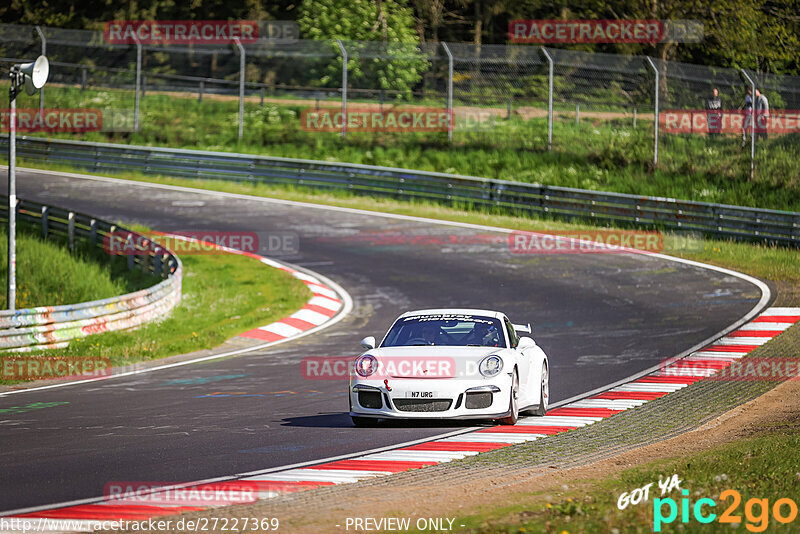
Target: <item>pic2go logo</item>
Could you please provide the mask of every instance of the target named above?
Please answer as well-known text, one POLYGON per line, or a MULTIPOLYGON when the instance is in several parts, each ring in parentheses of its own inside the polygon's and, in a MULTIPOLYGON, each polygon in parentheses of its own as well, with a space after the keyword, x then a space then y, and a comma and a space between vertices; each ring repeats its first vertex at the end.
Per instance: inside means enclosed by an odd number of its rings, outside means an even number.
MULTIPOLYGON (((762 532, 768 528, 770 513, 779 523, 786 524, 791 523, 797 518, 798 512, 797 504, 791 499, 787 498, 777 499, 770 508, 768 499, 751 498, 745 503, 744 511, 747 522, 746 529, 751 532, 762 532)), ((690 512, 699 523, 707 524, 717 519, 717 515, 709 510, 717 506, 717 502, 710 498, 701 498, 691 505, 688 498, 689 490, 683 489, 680 509, 681 523, 685 524, 690 522, 690 512)), ((654 532, 661 532, 663 524, 670 524, 678 518, 679 506, 673 498, 654 498, 653 503, 654 513, 653 526, 654 532), (664 515, 666 505, 667 515, 664 515)), ((728 489, 720 493, 719 500, 726 500, 732 497, 732 501, 718 519, 718 523, 740 524, 742 517, 735 514, 742 500, 741 495, 737 490, 728 489)))

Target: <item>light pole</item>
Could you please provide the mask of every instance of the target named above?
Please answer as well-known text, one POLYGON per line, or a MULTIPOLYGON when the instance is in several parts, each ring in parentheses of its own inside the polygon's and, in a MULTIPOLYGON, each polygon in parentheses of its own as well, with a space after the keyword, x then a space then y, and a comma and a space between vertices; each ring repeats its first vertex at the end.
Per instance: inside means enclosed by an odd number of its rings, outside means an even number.
POLYGON ((49 63, 45 56, 39 56, 35 62, 24 64, 17 64, 12 66, 9 74, 11 81, 9 92, 9 148, 8 181, 8 260, 7 295, 8 310, 15 311, 16 279, 15 275, 16 261, 15 233, 17 200, 16 195, 15 172, 16 110, 16 97, 20 89, 24 85, 26 92, 31 95, 44 86, 49 74, 49 63))

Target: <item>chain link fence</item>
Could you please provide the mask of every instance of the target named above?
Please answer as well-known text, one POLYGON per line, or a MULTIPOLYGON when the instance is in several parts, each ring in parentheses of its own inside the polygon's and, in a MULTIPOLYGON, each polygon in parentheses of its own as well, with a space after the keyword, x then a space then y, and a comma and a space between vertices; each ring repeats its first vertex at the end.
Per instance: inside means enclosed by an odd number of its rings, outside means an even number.
MULTIPOLYGON (((670 165, 688 173, 696 171, 696 158, 712 153, 724 161, 732 173, 779 172, 798 156, 800 93, 800 78, 673 62, 643 56, 615 55, 521 45, 478 45, 459 43, 397 43, 341 41, 260 41, 243 45, 116 45, 105 43, 102 32, 0 24, 0 65, 3 69, 46 53, 51 63, 51 77, 42 95, 21 98, 20 107, 102 108, 104 130, 124 132, 156 127, 154 109, 182 110, 176 97, 187 97, 209 105, 238 99, 238 113, 228 111, 231 139, 252 136, 256 139, 307 142, 314 135, 342 136, 354 143, 391 145, 402 135, 404 142, 483 146, 573 153, 600 164, 631 161, 670 165), (407 128, 387 129, 383 114, 405 109, 424 110, 427 115, 407 128), (752 116, 762 114, 755 95, 745 107, 746 90, 754 85, 768 98, 771 118, 763 129, 753 127, 752 116), (713 109, 713 89, 717 89, 720 109, 713 109)), ((192 129, 212 128, 199 122, 192 129)))

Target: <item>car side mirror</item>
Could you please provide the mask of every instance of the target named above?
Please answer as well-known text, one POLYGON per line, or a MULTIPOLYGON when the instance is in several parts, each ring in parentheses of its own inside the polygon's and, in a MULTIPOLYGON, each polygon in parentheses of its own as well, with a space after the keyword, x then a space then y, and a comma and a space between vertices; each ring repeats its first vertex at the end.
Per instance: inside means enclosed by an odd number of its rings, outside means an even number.
POLYGON ((534 346, 536 345, 534 340, 532 338, 525 336, 521 336, 519 339, 518 347, 516 348, 522 349, 534 346))
POLYGON ((375 348, 376 342, 375 337, 373 336, 370 336, 363 338, 360 343, 363 348, 367 350, 369 350, 375 348))

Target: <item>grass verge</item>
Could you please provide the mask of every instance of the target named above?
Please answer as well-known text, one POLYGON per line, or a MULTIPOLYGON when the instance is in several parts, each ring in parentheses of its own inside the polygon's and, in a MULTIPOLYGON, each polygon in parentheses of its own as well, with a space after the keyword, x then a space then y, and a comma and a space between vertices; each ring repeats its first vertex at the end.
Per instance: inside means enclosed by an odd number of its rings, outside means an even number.
MULTIPOLYGON (((455 519, 455 523, 466 527, 463 532, 479 533, 498 532, 522 532, 541 533, 654 532, 656 517, 670 518, 670 504, 662 501, 673 500, 678 514, 669 522, 659 522, 659 531, 697 533, 741 531, 760 532, 767 528, 771 532, 794 532, 798 523, 796 516, 789 526, 776 521, 773 511, 775 501, 786 497, 797 503, 797 486, 800 475, 794 453, 800 445, 800 417, 762 430, 758 436, 740 440, 688 457, 655 461, 639 467, 623 471, 613 478, 588 480, 569 490, 542 492, 521 496, 521 504, 455 519), (624 487, 627 493, 650 484, 648 501, 626 505, 622 511, 617 506, 624 487), (691 492, 687 497, 676 489, 662 495, 657 482, 666 483, 675 474, 679 474, 680 487, 691 492), (711 524, 700 523, 694 513, 696 503, 703 498, 714 500, 715 506, 706 501, 702 508, 702 516, 716 515, 711 524), (722 493, 727 490, 734 490, 742 500, 731 511, 734 518, 726 524, 720 518, 725 510, 734 506, 735 495, 722 493), (682 514, 684 497, 688 500, 686 522, 682 514)), ((790 505, 782 504, 780 513, 785 517, 790 516, 790 505)))
MULTIPOLYGON (((16 308, 21 309, 42 306, 52 306, 78 303, 112 297, 139 290, 153 285, 159 281, 152 276, 137 270, 129 271, 124 260, 119 258, 112 258, 98 250, 76 245, 75 252, 70 252, 66 244, 51 240, 42 240, 35 231, 23 224, 18 224, 16 238, 17 263, 16 274, 17 287, 16 308)), ((0 265, 7 265, 7 233, 4 225, 0 231, 0 265)), ((7 296, 4 290, 0 296, 0 309, 8 309, 7 296)), ((0 281, 4 289, 7 285, 7 269, 1 269, 0 281)))

